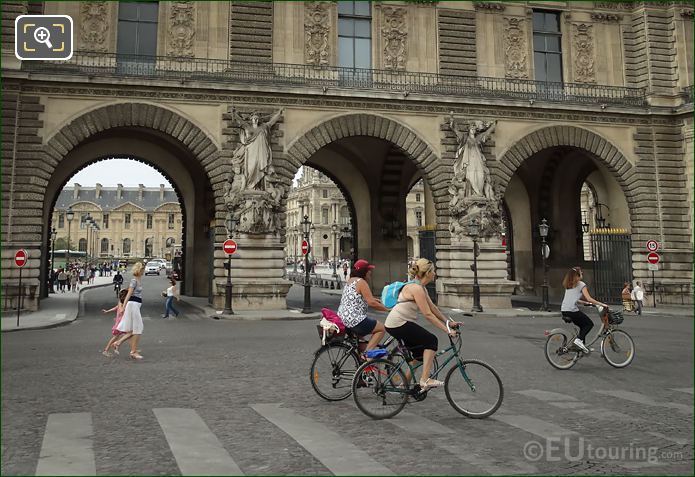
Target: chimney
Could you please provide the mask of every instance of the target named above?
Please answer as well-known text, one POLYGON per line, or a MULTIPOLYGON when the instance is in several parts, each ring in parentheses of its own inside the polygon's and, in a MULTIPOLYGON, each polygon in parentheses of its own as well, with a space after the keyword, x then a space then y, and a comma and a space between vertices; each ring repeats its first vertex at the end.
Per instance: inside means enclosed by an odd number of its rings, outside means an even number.
POLYGON ((142 184, 140 184, 138 185, 139 189, 138 200, 141 201, 143 200, 143 195, 145 186, 142 184))
POLYGON ((73 196, 73 200, 74 200, 78 199, 81 186, 80 184, 76 183, 74 185, 73 196))
POLYGON ((99 199, 101 198, 101 194, 102 186, 100 183, 96 183, 95 199, 99 199))
POLYGON ((123 198, 123 185, 119 183, 118 185, 117 183, 117 197, 119 200, 123 198))
POLYGON ((164 184, 160 184, 160 194, 159 198, 160 202, 163 202, 164 198, 164 192, 165 194, 164 188, 165 188, 164 184))

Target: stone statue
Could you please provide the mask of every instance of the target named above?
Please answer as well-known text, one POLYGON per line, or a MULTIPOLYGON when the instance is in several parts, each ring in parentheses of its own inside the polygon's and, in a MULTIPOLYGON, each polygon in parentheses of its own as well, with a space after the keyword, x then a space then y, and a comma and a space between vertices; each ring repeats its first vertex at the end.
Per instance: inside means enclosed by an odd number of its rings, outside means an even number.
POLYGON ((457 130, 455 123, 452 115, 448 123, 458 139, 458 145, 454 167, 454 176, 465 181, 464 197, 484 197, 488 199, 494 199, 494 194, 490 179, 490 175, 482 149, 482 146, 494 131, 496 127, 496 121, 489 123, 478 121, 470 124, 467 133, 457 130))
POLYGON ((260 124, 261 117, 259 113, 253 112, 250 116, 248 121, 244 120, 233 108, 232 113, 237 122, 241 125, 240 140, 241 144, 234 154, 234 158, 240 158, 243 154, 244 162, 244 174, 246 189, 255 190, 265 190, 265 185, 266 168, 272 163, 272 154, 269 135, 272 127, 279 119, 284 111, 283 107, 265 123, 260 124))

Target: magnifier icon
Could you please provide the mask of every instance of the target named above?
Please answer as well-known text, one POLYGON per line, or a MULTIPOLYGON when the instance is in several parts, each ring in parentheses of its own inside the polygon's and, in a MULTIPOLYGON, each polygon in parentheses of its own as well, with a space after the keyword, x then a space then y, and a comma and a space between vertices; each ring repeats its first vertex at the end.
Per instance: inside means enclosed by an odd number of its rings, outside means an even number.
POLYGON ((38 27, 34 32, 34 38, 38 43, 42 43, 52 49, 52 44, 50 41, 50 33, 48 29, 44 27, 38 27))

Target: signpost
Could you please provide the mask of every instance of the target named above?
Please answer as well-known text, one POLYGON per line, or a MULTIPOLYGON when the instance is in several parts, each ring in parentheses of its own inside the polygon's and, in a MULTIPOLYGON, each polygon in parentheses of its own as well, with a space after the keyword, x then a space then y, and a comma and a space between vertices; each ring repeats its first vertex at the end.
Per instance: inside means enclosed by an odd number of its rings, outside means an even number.
POLYGON ((309 244, 307 240, 303 240, 301 246, 301 250, 302 254, 306 256, 308 254, 309 250, 309 244))
POLYGON ((236 252, 237 248, 237 244, 234 240, 230 239, 227 239, 223 244, 223 249, 226 254, 230 255, 236 252))
POLYGON ((653 307, 656 308, 656 299, 655 276, 655 272, 659 269, 658 265, 660 261, 660 256, 657 252, 659 249, 659 245, 657 241, 652 239, 647 241, 646 246, 649 253, 647 254, 648 269, 652 274, 652 283, 653 303, 653 307))
POLYGON ((23 297, 22 288, 22 268, 27 264, 29 256, 28 252, 24 249, 20 249, 15 253, 14 260, 15 265, 19 268, 19 282, 18 287, 19 291, 17 299, 17 327, 19 327, 20 319, 20 313, 21 305, 23 297))
POLYGON ((649 252, 656 252, 659 248, 658 242, 655 240, 650 240, 646 242, 646 247, 649 252))
POLYGON ((232 256, 237 250, 237 243, 231 239, 227 239, 223 244, 223 251, 227 254, 228 258, 227 269, 227 282, 225 288, 225 307, 224 312, 233 315, 232 303, 231 299, 232 297, 231 268, 231 260, 232 256))

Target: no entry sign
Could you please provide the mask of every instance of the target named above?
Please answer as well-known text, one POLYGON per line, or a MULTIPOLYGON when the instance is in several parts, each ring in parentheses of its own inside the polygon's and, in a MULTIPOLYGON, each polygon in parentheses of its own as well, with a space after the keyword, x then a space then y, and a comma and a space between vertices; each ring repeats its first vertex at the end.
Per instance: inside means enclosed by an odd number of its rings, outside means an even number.
POLYGON ((650 240, 646 242, 646 247, 649 252, 656 252, 659 248, 658 242, 655 240, 650 240))
POLYGON ((237 248, 237 244, 234 240, 230 239, 227 239, 223 244, 223 249, 226 254, 230 255, 236 252, 237 248))
POLYGON ((658 253, 654 252, 650 252, 647 257, 649 263, 652 264, 658 264, 660 260, 660 257, 658 253))
POLYGON ((303 240, 301 246, 301 251, 303 255, 307 255, 309 250, 309 244, 307 240, 303 240))
POLYGON ((24 249, 20 249, 15 253, 14 260, 16 266, 20 268, 24 267, 28 261, 28 252, 24 249))

